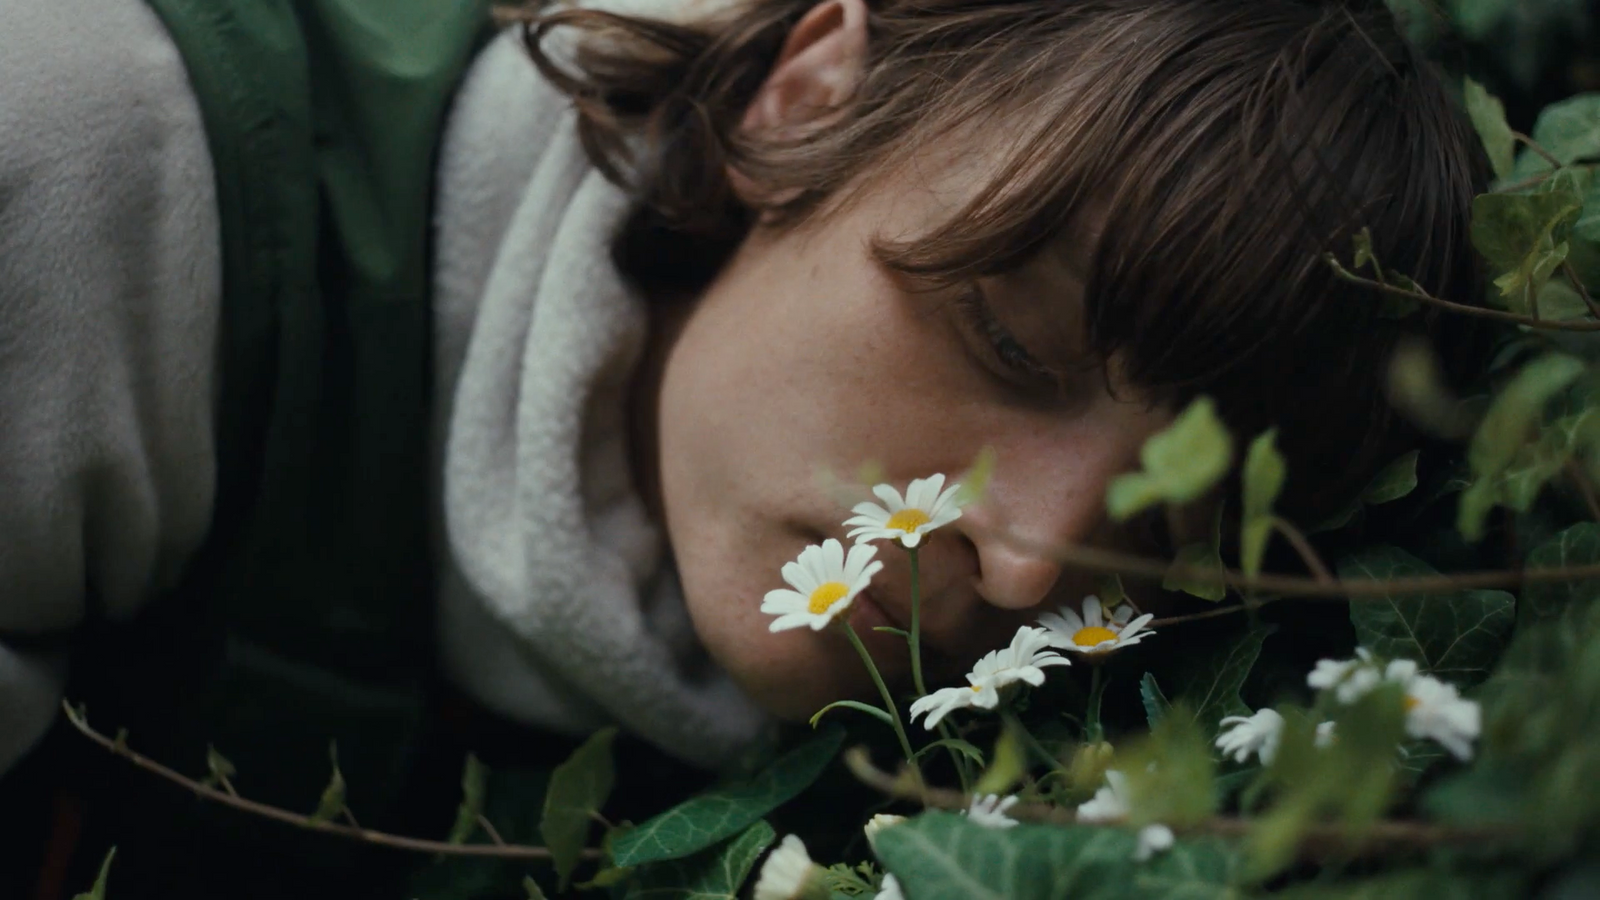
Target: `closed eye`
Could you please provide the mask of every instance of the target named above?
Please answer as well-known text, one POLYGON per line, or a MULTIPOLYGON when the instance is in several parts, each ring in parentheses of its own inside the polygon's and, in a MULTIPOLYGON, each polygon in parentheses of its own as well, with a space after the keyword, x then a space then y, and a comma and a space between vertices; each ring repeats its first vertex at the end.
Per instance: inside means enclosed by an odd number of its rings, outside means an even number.
POLYGON ((1005 380, 1017 386, 1032 390, 1060 389, 1064 383, 1062 374, 1039 361, 994 315, 980 286, 974 283, 966 287, 957 297, 955 302, 965 326, 982 347, 987 357, 984 362, 1005 380))

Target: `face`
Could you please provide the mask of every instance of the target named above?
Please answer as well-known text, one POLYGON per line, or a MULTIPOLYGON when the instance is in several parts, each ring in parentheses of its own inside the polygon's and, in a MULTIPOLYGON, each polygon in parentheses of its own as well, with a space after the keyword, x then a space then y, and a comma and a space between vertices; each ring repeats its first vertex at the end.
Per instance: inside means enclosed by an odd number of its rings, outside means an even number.
MULTIPOLYGON (((871 257, 873 238, 909 238, 947 214, 959 200, 959 165, 935 178, 903 176, 878 185, 849 206, 797 231, 758 227, 710 287, 676 320, 660 328, 659 362, 651 376, 659 501, 694 625, 710 653, 756 700, 781 717, 803 719, 831 700, 871 695, 868 673, 838 628, 770 633, 759 603, 768 590, 784 587, 778 571, 807 545, 832 537, 844 541, 848 505, 818 477, 820 472, 853 473, 872 463, 902 491, 910 479, 939 472, 956 477, 988 446, 996 450, 996 469, 983 499, 921 545, 924 665, 942 679, 957 679, 980 654, 1007 644, 1016 627, 1058 602, 1077 602, 1091 589, 1092 576, 1066 572, 996 533, 1009 531, 1032 544, 1121 543, 1103 513, 1108 479, 1134 467, 1142 441, 1170 421, 1170 413, 1139 401, 1138 392, 1119 385, 1114 398, 1103 369, 1085 371, 1077 310, 1083 288, 1070 263, 1072 244, 1013 274, 961 288, 920 291, 871 257)), ((903 640, 871 626, 908 627, 910 602, 907 554, 894 544, 880 545, 885 568, 847 614, 888 677, 905 680, 908 664, 903 640)))

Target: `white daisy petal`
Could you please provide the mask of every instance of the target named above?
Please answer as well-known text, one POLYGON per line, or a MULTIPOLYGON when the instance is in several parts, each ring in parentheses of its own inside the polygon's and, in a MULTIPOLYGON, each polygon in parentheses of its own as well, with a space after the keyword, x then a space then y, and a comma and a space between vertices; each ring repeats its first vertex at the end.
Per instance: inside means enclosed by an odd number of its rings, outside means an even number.
POLYGON ((1481 733, 1481 711, 1477 702, 1461 698, 1457 687, 1429 676, 1419 675, 1412 678, 1406 689, 1406 731, 1411 737, 1434 740, 1459 759, 1468 761, 1473 755, 1472 743, 1481 733))
POLYGON ((1146 861, 1156 854, 1170 849, 1175 844, 1175 836, 1168 826, 1161 824, 1152 824, 1141 829, 1138 834, 1136 851, 1133 857, 1135 861, 1146 861))
POLYGON ((1122 772, 1108 769, 1105 774, 1106 785, 1098 789, 1093 798, 1077 807, 1076 814, 1077 821, 1089 823, 1098 823, 1119 821, 1127 817, 1130 811, 1126 779, 1122 772))
POLYGON ((1002 799, 997 795, 991 794, 983 796, 973 796, 968 810, 962 812, 972 822, 986 827, 1004 829, 1016 826, 1018 822, 1006 815, 1007 811, 1019 801, 1015 795, 1002 799))
POLYGON ((885 874, 882 880, 879 891, 875 896, 874 900, 905 900, 897 879, 893 874, 885 874))
POLYGON ((1262 764, 1270 764, 1274 758, 1281 739, 1284 722, 1283 717, 1273 709, 1264 708, 1249 716, 1230 716, 1222 719, 1220 725, 1227 729, 1216 737, 1215 745, 1225 757, 1230 756, 1238 763, 1243 763, 1252 755, 1258 756, 1262 764))
POLYGON ((872 561, 876 547, 858 545, 852 548, 847 561, 842 544, 833 538, 820 544, 805 547, 794 562, 785 565, 780 572, 796 590, 770 590, 763 598, 760 611, 780 617, 768 626, 771 631, 781 631, 806 625, 818 631, 848 609, 856 596, 870 584, 871 577, 882 568, 882 562, 872 561))
POLYGON ((1056 613, 1045 613, 1037 620, 1048 636, 1048 641, 1052 646, 1076 653, 1106 653, 1139 643, 1156 632, 1144 630, 1154 616, 1145 614, 1127 621, 1133 610, 1125 605, 1113 611, 1107 618, 1098 598, 1091 594, 1083 599, 1081 615, 1070 607, 1063 606, 1056 613))
POLYGON ((1106 624, 1102 616, 1102 610, 1099 598, 1095 595, 1087 595, 1082 602, 1082 614, 1086 627, 1102 627, 1106 624))
POLYGON ((864 833, 869 845, 875 849, 875 842, 878 835, 883 829, 904 823, 907 820, 905 816, 890 814, 880 813, 874 815, 866 824, 863 829, 864 833))
POLYGON ((909 712, 909 718, 912 722, 924 714, 929 715, 924 723, 926 729, 931 731, 950 712, 956 709, 975 705, 981 693, 970 687, 951 687, 938 690, 913 702, 909 712))
POLYGON ((803 842, 799 837, 791 834, 786 836, 767 858, 760 871, 752 896, 756 900, 795 900, 816 892, 812 885, 820 881, 823 870, 811 860, 803 842))

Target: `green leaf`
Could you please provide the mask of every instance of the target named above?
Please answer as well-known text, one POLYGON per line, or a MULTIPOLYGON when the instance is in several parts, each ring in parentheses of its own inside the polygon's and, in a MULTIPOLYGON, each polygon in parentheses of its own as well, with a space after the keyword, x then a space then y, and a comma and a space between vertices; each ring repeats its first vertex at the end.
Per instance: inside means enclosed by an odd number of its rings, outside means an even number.
MULTIPOLYGON (((1361 644, 1385 659, 1414 659, 1424 671, 1465 688, 1484 679, 1507 643, 1515 620, 1515 599, 1506 591, 1475 589, 1450 593, 1419 595, 1388 594, 1351 601, 1351 619, 1361 644)), ((1337 567, 1340 579, 1389 579, 1437 574, 1429 565, 1397 547, 1378 545, 1341 560, 1337 567)))
POLYGON ((1398 872, 1391 872, 1354 882, 1317 883, 1296 885, 1272 895, 1279 900, 1443 900, 1520 900, 1529 896, 1524 874, 1502 870, 1489 873, 1475 872, 1471 874, 1424 869, 1412 869, 1398 872))
POLYGON ((1150 673, 1145 673, 1140 682, 1140 693, 1141 701, 1147 717, 1147 724, 1152 727, 1156 725, 1171 705, 1162 692, 1154 675, 1150 673))
POLYGON ((1490 158, 1496 179, 1507 179, 1511 174, 1515 164, 1516 140, 1506 119, 1504 107, 1500 100, 1468 76, 1464 81, 1464 96, 1466 108, 1490 158))
POLYGON ((1471 234, 1473 244, 1488 262, 1492 272, 1501 274, 1494 280, 1511 310, 1523 315, 1532 314, 1533 300, 1569 252, 1567 237, 1582 208, 1582 197, 1570 189, 1557 189, 1547 192, 1521 194, 1493 193, 1479 195, 1473 200, 1471 234))
POLYGON ((1233 888, 1235 859, 1222 843, 1211 841, 1180 841, 1172 849, 1144 864, 1132 863, 1137 840, 1131 831, 1078 825, 1055 826, 1023 824, 1007 829, 992 829, 970 823, 964 817, 947 813, 928 813, 879 834, 876 850, 886 869, 894 874, 908 897, 918 900, 1101 900, 1234 900, 1243 896, 1233 888))
POLYGON ((526 900, 548 900, 542 889, 534 879, 530 876, 524 876, 522 884, 523 888, 526 894, 526 900))
POLYGON ((950 748, 972 760, 976 765, 981 766, 985 765, 987 761, 979 748, 967 741, 957 738, 942 738, 924 745, 914 753, 914 759, 918 758, 939 748, 950 748))
POLYGON ((208 744, 206 759, 209 774, 202 781, 203 785, 216 786, 230 779, 237 774, 237 768, 213 746, 208 744))
POLYGON ((336 743, 330 742, 329 752, 332 770, 329 781, 319 799, 318 805, 310 818, 312 822, 330 822, 346 808, 346 783, 338 764, 336 743))
POLYGON ((1114 519, 1121 521, 1157 503, 1186 503, 1201 497, 1226 475, 1232 458, 1232 438, 1216 415, 1214 403, 1208 396, 1195 399, 1168 428, 1147 439, 1139 454, 1145 471, 1120 475, 1110 483, 1107 496, 1108 510, 1114 519))
POLYGON ((1221 718, 1231 715, 1247 715, 1251 712, 1240 697, 1239 692, 1259 657, 1263 643, 1273 629, 1267 626, 1249 631, 1228 642, 1204 649, 1184 671, 1180 681, 1184 686, 1175 698, 1175 702, 1183 703, 1193 710, 1197 719, 1209 733, 1214 734, 1221 718))
POLYGON ((1487 511, 1496 503, 1518 501, 1527 498, 1530 484, 1537 488, 1540 476, 1550 470, 1549 454, 1528 446, 1535 439, 1534 430, 1550 400, 1574 382, 1585 371, 1583 361, 1571 356, 1551 352, 1524 365, 1492 402, 1474 434, 1466 455, 1475 480, 1463 494, 1458 516, 1458 528, 1468 540, 1482 539, 1487 511), (1510 479, 1501 478, 1510 470, 1510 479))
POLYGON ((1197 825, 1210 817, 1217 808, 1216 767, 1211 740, 1212 730, 1197 719, 1188 704, 1181 700, 1165 713, 1145 738, 1136 740, 1118 754, 1117 766, 1127 778, 1128 824, 1135 827, 1159 823, 1179 827, 1197 825))
POLYGON ((842 728, 829 728, 773 762, 767 769, 747 780, 704 793, 650 819, 616 842, 613 859, 618 866, 635 866, 650 862, 688 856, 744 829, 812 784, 837 754, 846 736, 842 728))
POLYGON ((894 723, 893 717, 883 709, 863 702, 851 700, 838 700, 830 703, 817 711, 808 722, 814 729, 824 714, 835 708, 845 708, 852 709, 869 714, 883 723, 892 727, 894 723))
POLYGON ((661 861, 642 871, 639 880, 627 894, 628 900, 738 900, 740 887, 746 879, 755 861, 777 836, 771 826, 759 819, 732 838, 687 857, 661 861))
POLYGON ((483 810, 488 773, 488 769, 472 753, 466 757, 461 782, 463 798, 458 808, 456 818, 446 841, 451 844, 462 844, 477 830, 483 810))
MULTIPOLYGON (((1177 572, 1178 565, 1221 572, 1226 570, 1220 552, 1223 505, 1219 503, 1215 512, 1207 541, 1188 545, 1180 549, 1174 558, 1174 567, 1163 576, 1162 588, 1171 591, 1181 591, 1215 602, 1226 597, 1227 589, 1223 581, 1199 576, 1180 576, 1177 572)), ((1102 601, 1107 609, 1114 607, 1102 594, 1102 601)))
POLYGON ((117 847, 113 846, 104 858, 96 879, 89 891, 76 894, 73 900, 106 900, 106 892, 111 866, 115 856, 117 847))
POLYGON ((611 793, 615 776, 611 745, 617 733, 616 727, 608 727, 593 734, 562 763, 552 771, 543 806, 539 829, 549 849, 563 892, 578 862, 595 816, 611 793))
POLYGON ((1243 475, 1243 512, 1241 542, 1241 564, 1245 572, 1252 577, 1259 575, 1272 525, 1272 505, 1281 491, 1286 477, 1286 464, 1275 446, 1276 429, 1269 429, 1252 441, 1246 456, 1243 475))
POLYGON ((1418 483, 1417 466, 1421 451, 1413 450, 1395 459, 1378 472, 1362 493, 1361 500, 1367 504, 1376 505, 1390 502, 1405 497, 1415 489, 1418 483))
MULTIPOLYGON (((1600 156, 1600 93, 1584 93, 1545 106, 1538 115, 1531 137, 1565 166, 1581 160, 1600 156)), ((1518 160, 1515 173, 1515 178, 1525 178, 1551 168, 1550 163, 1531 149, 1525 149, 1518 160)))
POLYGON ((1004 795, 1010 793, 1013 787, 1022 780, 1028 771, 1027 753, 1022 737, 1017 730, 1022 727, 1015 719, 1008 719, 996 742, 991 761, 983 771, 974 789, 974 793, 981 795, 991 794, 1004 795))
MULTIPOLYGON (((1600 599, 1600 579, 1530 582, 1523 588, 1517 613, 1519 627, 1531 625, 1535 622, 1560 618, 1575 604, 1588 604, 1600 599)), ((1525 566, 1528 570, 1562 568, 1600 563, 1600 524, 1586 522, 1571 526, 1538 546, 1528 555, 1525 566)))

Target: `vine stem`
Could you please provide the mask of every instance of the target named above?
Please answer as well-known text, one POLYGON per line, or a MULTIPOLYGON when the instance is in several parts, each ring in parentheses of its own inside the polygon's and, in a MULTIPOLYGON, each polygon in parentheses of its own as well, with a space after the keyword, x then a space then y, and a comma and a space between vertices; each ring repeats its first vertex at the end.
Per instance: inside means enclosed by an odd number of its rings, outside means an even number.
MULTIPOLYGON (((1298 848, 1305 857, 1339 854, 1373 855, 1389 849, 1423 849, 1441 846, 1469 846, 1514 836, 1510 830, 1501 828, 1460 828, 1406 820, 1381 820, 1355 831, 1334 823, 1319 823, 1308 826, 1298 848)), ((859 781, 892 797, 917 801, 927 808, 953 810, 969 808, 970 798, 960 791, 925 786, 912 770, 896 775, 876 769, 864 747, 852 747, 842 756, 847 766, 859 781)), ((1057 824, 1076 824, 1088 827, 1125 827, 1119 822, 1078 822, 1074 808, 1041 803, 1018 804, 1010 808, 1007 814, 1019 820, 1057 824)), ((1212 816, 1190 827, 1173 829, 1182 832, 1238 838, 1248 835, 1257 825, 1252 817, 1212 816)))
POLYGON ((891 723, 908 765, 914 765, 914 754, 896 705, 889 690, 869 652, 853 628, 847 621, 840 619, 841 624, 850 641, 863 661, 880 693, 891 719, 891 723))
MULTIPOLYGON (((238 810, 287 824, 363 842, 408 851, 449 856, 508 859, 551 859, 551 852, 547 847, 509 844, 471 845, 409 837, 328 821, 318 821, 309 816, 256 801, 205 785, 135 751, 93 729, 84 717, 67 702, 63 700, 63 708, 70 723, 87 738, 115 755, 125 758, 137 767, 190 790, 199 796, 238 810)), ((580 852, 584 859, 602 859, 602 851, 596 848, 585 848, 580 852)), ((491 837, 498 836, 490 829, 491 837)))
POLYGON ((1460 314, 1519 324, 1538 329, 1563 331, 1586 332, 1600 331, 1600 321, 1551 321, 1501 310, 1464 304, 1437 297, 1422 291, 1405 288, 1355 274, 1342 266, 1330 254, 1329 261, 1341 279, 1389 294, 1407 298, 1423 303, 1443 308, 1460 314))
POLYGON ((1276 595, 1280 600, 1295 598, 1346 598, 1355 601, 1386 598, 1394 594, 1417 594, 1440 593, 1479 588, 1513 588, 1528 584, 1600 578, 1600 564, 1528 569, 1479 571, 1385 579, 1337 579, 1323 583, 1311 577, 1264 573, 1253 577, 1238 570, 1183 564, 1154 557, 1145 557, 1125 552, 1073 544, 1051 544, 1023 537, 1004 529, 973 524, 966 527, 971 534, 990 537, 1023 552, 1078 570, 1116 574, 1160 582, 1166 576, 1217 581, 1242 592, 1251 590, 1276 595))
POLYGON ((1287 520, 1274 515, 1271 519, 1272 525, 1291 545, 1319 583, 1330 583, 1334 581, 1333 575, 1317 553, 1305 534, 1287 520))

